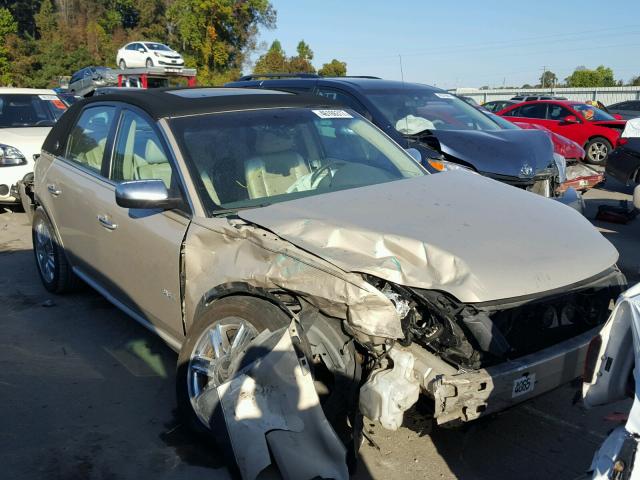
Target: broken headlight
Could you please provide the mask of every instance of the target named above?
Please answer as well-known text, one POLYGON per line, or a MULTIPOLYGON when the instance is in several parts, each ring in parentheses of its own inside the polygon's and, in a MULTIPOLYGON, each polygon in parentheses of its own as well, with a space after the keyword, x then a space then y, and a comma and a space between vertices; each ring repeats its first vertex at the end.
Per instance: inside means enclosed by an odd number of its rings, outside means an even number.
POLYGON ((24 155, 17 148, 4 144, 0 144, 0 167, 16 166, 28 164, 24 155))

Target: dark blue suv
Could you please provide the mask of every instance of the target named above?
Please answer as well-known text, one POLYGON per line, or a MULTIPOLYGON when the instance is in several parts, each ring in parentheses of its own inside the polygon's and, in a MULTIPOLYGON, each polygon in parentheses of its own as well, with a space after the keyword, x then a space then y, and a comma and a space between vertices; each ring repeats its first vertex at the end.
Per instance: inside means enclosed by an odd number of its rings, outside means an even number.
POLYGON ((404 148, 414 148, 419 150, 422 164, 431 171, 469 169, 500 181, 548 196, 553 196, 565 165, 553 155, 553 145, 545 132, 503 127, 485 114, 444 90, 420 84, 385 80, 373 77, 324 77, 302 74, 298 75, 270 75, 246 76, 224 86, 261 88, 319 95, 338 101, 371 121, 384 131, 404 148))

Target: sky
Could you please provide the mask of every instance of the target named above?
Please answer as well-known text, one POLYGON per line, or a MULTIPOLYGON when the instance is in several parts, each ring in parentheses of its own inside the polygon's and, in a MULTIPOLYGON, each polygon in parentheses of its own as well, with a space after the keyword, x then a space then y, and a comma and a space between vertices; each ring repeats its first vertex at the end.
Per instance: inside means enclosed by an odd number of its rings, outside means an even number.
POLYGON ((378 0, 324 0, 319 2, 304 0, 271 0, 277 12, 277 27, 272 30, 261 29, 259 39, 266 47, 275 39, 279 40, 288 55, 295 55, 296 44, 302 39, 310 45, 315 54, 313 62, 317 68, 334 58, 347 62, 348 75, 371 75, 397 80, 402 79, 401 66, 405 81, 424 83, 444 88, 537 84, 544 68, 552 70, 561 81, 571 74, 576 66, 596 67, 601 64, 612 68, 616 79, 628 80, 640 74, 640 0, 631 0, 602 2, 593 0, 539 0, 527 6, 518 6, 516 2, 489 0, 480 1, 378 0))

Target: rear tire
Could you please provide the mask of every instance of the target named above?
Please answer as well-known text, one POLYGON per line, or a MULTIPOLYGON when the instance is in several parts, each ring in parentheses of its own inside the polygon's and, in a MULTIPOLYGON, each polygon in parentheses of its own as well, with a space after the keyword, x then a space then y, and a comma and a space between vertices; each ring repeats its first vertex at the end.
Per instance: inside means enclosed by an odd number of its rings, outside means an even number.
POLYGON ((608 140, 602 137, 594 137, 588 141, 584 148, 586 153, 585 159, 591 164, 600 165, 605 165, 608 155, 612 150, 612 145, 608 140))
POLYGON ((37 207, 33 215, 32 230, 32 235, 33 249, 38 273, 45 288, 49 292, 58 294, 68 292, 74 290, 77 286, 79 280, 72 270, 62 246, 51 223, 42 207, 37 207))

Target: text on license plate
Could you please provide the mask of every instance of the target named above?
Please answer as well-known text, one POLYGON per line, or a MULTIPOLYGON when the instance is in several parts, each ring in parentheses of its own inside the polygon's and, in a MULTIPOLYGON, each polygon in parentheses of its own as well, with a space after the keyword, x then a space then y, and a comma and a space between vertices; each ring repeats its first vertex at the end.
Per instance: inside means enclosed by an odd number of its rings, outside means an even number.
POLYGON ((529 393, 533 391, 535 387, 535 373, 525 375, 514 380, 513 383, 512 398, 513 398, 529 393))

